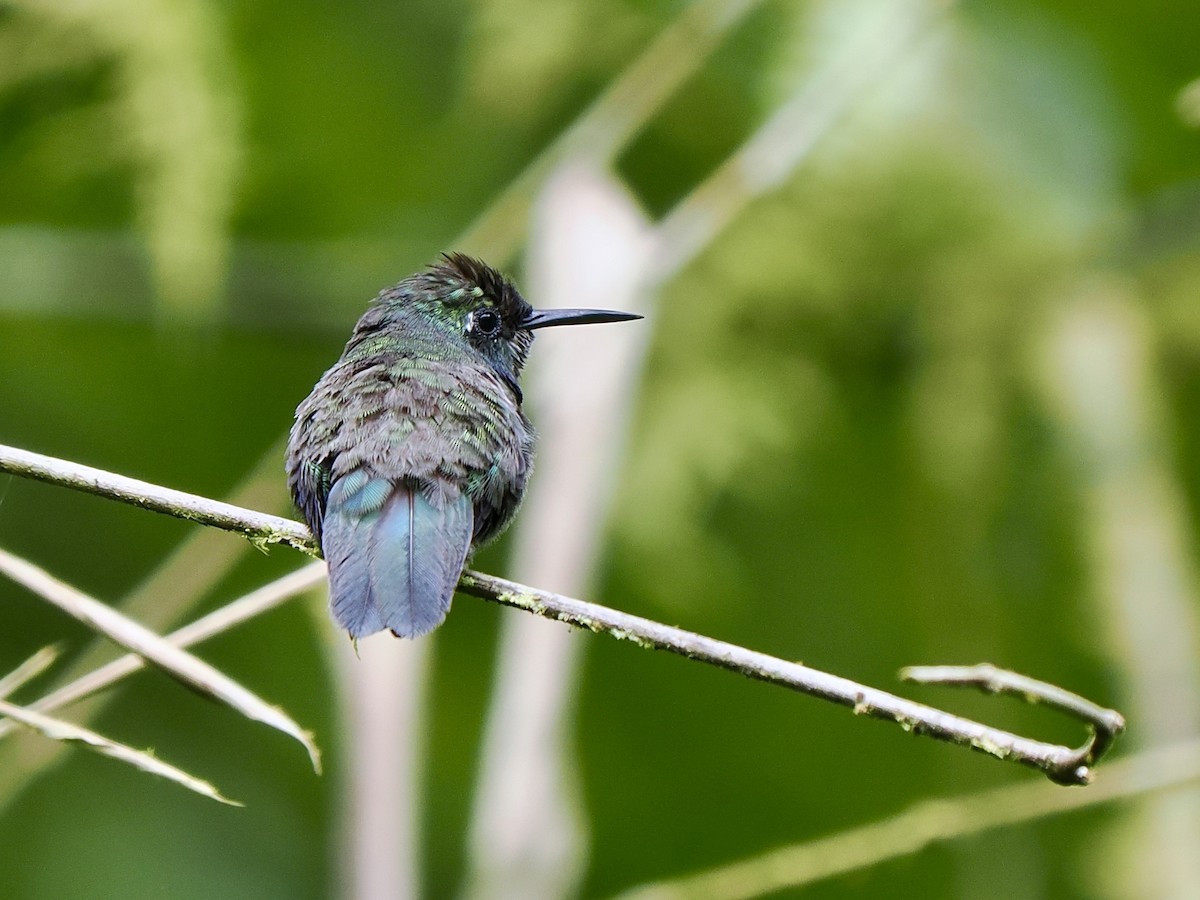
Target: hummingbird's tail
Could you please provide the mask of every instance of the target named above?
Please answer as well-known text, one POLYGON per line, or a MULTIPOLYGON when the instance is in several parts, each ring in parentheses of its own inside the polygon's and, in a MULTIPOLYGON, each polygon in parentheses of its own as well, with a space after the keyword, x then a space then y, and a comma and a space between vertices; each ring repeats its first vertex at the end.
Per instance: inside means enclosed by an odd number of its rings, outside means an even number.
POLYGON ((329 567, 330 597, 333 616, 354 640, 389 628, 399 637, 414 638, 430 632, 444 620, 471 544, 473 529, 473 506, 465 495, 431 499, 415 484, 404 480, 392 481, 359 469, 333 482, 328 497, 322 531, 323 552, 329 567))

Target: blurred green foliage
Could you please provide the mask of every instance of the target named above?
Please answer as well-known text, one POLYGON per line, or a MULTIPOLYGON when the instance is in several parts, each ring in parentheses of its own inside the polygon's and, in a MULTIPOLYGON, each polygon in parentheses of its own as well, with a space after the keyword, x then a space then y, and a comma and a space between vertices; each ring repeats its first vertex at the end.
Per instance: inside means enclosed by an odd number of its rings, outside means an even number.
MULTIPOLYGON (((1116 703, 1122 677, 1094 621, 1079 481, 1031 372, 1047 309, 1066 284, 1097 270, 1128 280, 1155 330, 1172 469, 1193 509, 1200 501, 1200 305, 1200 135, 1179 115, 1178 96, 1199 75, 1194 0, 1147 5, 1063 0, 994 4, 969 0, 775 193, 755 203, 662 293, 597 600, 885 687, 905 663, 991 660, 1116 703)), ((161 0, 130 16, 131 2, 107 0, 82 20, 39 0, 8 0, 0 15, 0 441, 213 496, 226 496, 288 427, 294 406, 336 354, 366 298, 434 256, 680 12, 681 3, 518 0, 346 4, 161 0), (189 127, 158 133, 158 116, 189 127)), ((593 897, 868 821, 914 801, 1019 777, 1007 767, 865 722, 827 706, 616 642, 590 638, 576 736, 593 847, 585 894, 593 897)), ((144 673, 126 685, 95 727, 189 768, 248 806, 224 810, 106 762, 75 753, 0 808, 0 870, 8 897, 322 897, 336 894, 338 777, 315 778, 289 744, 144 673)), ((667 212, 762 123, 824 51, 821 40, 871 4, 829 0, 815 4, 769 2, 754 11, 621 155, 615 167, 653 216, 667 212)), ((1084 852, 1112 813, 1081 814, 946 848, 812 888, 813 897, 1093 897, 1084 852)), ((462 597, 437 642, 422 841, 429 897, 457 891, 499 612, 462 597)), ((186 525, 42 485, 0 477, 0 544, 108 601, 133 589, 190 530, 186 525)), ((296 602, 213 642, 204 655, 313 728, 337 773, 339 729, 320 616, 296 602)), ((1 583, 0 672, 56 639, 77 653, 88 635, 22 591, 1 583)), ((928 695, 990 722, 1073 743, 1079 730, 1048 715, 990 698, 928 695)), ((203 604, 208 609, 285 571, 299 560, 283 550, 247 555, 203 604)), ((478 565, 503 569, 503 542, 478 565)))

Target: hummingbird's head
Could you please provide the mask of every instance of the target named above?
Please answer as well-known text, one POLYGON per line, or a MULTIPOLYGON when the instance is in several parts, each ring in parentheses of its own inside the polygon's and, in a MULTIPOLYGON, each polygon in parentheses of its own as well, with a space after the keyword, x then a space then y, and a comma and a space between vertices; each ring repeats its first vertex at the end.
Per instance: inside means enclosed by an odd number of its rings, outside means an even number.
POLYGON ((448 324, 497 369, 515 378, 523 367, 533 340, 533 334, 521 325, 533 310, 512 282, 504 275, 476 258, 459 253, 447 253, 440 262, 415 277, 428 285, 428 290, 420 292, 430 312, 448 324))
POLYGON ((621 321, 642 318, 635 314, 606 310, 580 309, 534 309, 506 276, 476 258, 455 252, 445 254, 440 262, 426 270, 410 277, 381 295, 375 308, 384 314, 401 312, 410 323, 413 312, 436 328, 458 335, 477 351, 517 390, 515 380, 526 360, 536 329, 550 326, 621 321))

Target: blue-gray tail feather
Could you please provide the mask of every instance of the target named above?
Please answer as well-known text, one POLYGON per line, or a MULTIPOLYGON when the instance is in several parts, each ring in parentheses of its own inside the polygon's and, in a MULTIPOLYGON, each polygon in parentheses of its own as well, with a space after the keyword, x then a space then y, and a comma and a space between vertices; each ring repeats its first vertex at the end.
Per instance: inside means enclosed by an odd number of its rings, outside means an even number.
POLYGON ((469 549, 473 531, 473 507, 464 494, 440 504, 431 500, 414 484, 371 476, 359 469, 333 482, 325 510, 322 537, 323 552, 329 567, 331 609, 336 620, 356 639, 387 629, 402 637, 417 637, 432 631, 444 620, 469 549))

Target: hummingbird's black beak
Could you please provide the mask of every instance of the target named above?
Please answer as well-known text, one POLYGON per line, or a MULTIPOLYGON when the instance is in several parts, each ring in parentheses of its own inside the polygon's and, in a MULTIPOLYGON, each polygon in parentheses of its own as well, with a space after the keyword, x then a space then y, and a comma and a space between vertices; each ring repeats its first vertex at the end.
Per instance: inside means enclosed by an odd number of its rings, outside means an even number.
POLYGON ((618 311, 595 309, 547 309, 543 310, 533 310, 519 323, 522 329, 530 330, 553 326, 565 325, 606 323, 642 319, 642 315, 618 311))

